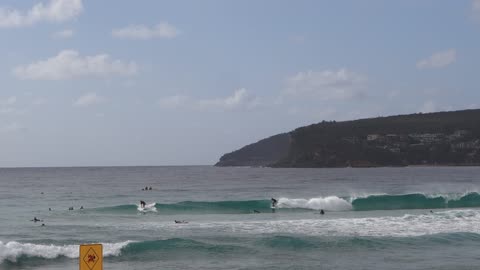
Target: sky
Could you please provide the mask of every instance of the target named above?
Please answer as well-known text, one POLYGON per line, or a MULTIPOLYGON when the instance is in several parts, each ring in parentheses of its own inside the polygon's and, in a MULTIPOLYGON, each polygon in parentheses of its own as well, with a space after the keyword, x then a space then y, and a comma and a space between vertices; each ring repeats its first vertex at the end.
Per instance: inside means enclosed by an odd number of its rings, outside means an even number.
POLYGON ((480 0, 423 0, 388 1, 380 0, 294 1, 272 0, 213 1, 103 0, 1 0, 0 9, 0 167, 171 165, 213 165, 221 155, 266 137, 325 120, 345 120, 401 114, 480 108, 480 0))

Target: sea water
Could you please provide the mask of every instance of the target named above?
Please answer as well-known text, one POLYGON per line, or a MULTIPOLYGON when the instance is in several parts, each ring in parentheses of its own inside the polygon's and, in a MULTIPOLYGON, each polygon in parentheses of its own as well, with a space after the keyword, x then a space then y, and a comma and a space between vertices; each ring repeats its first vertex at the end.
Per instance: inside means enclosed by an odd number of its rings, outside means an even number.
POLYGON ((185 167, 99 167, 77 168, 22 168, 0 169, 0 269, 78 269, 79 243, 104 243, 104 269, 374 269, 479 269, 480 260, 480 167, 437 167, 312 169, 230 168, 219 168, 207 166, 185 167), (271 209, 270 198, 278 199, 277 209, 271 209), (152 206, 146 209, 139 207, 140 199, 152 206), (30 221, 35 217, 43 221, 37 222, 30 221), (321 209, 325 211, 324 215, 318 214, 321 209), (151 186, 153 190, 141 190, 151 186))

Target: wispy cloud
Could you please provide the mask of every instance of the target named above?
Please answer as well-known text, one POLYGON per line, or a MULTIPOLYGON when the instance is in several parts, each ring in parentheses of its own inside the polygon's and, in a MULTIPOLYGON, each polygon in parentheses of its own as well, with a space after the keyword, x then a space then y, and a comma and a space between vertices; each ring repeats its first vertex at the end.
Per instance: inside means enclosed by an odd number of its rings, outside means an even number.
POLYGON ((480 0, 473 0, 472 3, 472 10, 477 13, 480 13, 480 0))
POLYGON ((104 97, 100 96, 93 92, 90 92, 80 97, 75 101, 73 105, 79 107, 87 107, 92 105, 99 104, 105 102, 106 99, 104 97))
POLYGON ((25 12, 14 9, 4 7, 0 7, 0 28, 10 28, 27 26, 42 22, 62 22, 70 20, 78 16, 83 10, 82 0, 50 0, 46 5, 42 2, 36 4, 29 10, 25 12))
POLYGON ((14 122, 7 124, 0 127, 0 132, 4 133, 8 133, 21 131, 25 131, 26 129, 26 128, 18 123, 14 122))
POLYGON ((425 59, 423 59, 417 62, 416 67, 419 69, 438 68, 442 68, 447 66, 455 62, 456 60, 456 50, 454 49, 450 49, 448 50, 434 53, 429 57, 425 59))
POLYGON ((9 106, 15 104, 17 100, 16 96, 12 96, 4 99, 0 99, 0 106, 9 106))
POLYGON ((285 92, 286 96, 299 96, 316 97, 323 100, 346 99, 350 99, 356 97, 360 97, 365 95, 363 89, 367 80, 365 76, 345 69, 341 69, 337 70, 311 71, 300 72, 288 78, 287 79, 287 86, 285 92))
POLYGON ((231 95, 226 97, 206 99, 196 99, 188 96, 180 95, 171 96, 160 99, 158 103, 162 108, 167 109, 187 109, 207 111, 210 110, 219 111, 217 110, 225 111, 243 109, 251 109, 259 106, 261 103, 260 99, 254 96, 249 94, 246 89, 242 88, 237 90, 231 95))
POLYGON ((91 92, 81 96, 76 100, 75 101, 73 105, 79 107, 87 107, 93 105, 104 103, 107 100, 103 97, 98 95, 94 92, 91 92))
POLYGON ((172 39, 179 35, 179 30, 172 25, 166 22, 163 22, 151 27, 143 25, 131 25, 124 28, 116 29, 112 30, 112 36, 118 38, 127 39, 131 39, 146 40, 156 38, 172 39))
POLYGON ((66 39, 70 38, 74 36, 74 31, 70 29, 66 29, 61 31, 55 32, 52 35, 52 37, 58 39, 66 39))
POLYGON ((27 113, 27 109, 19 109, 17 105, 18 98, 15 96, 11 96, 11 97, 0 99, 0 114, 3 115, 23 115, 27 113))
POLYGON ((32 103, 34 105, 43 105, 48 103, 48 100, 45 98, 37 98, 33 100, 32 103))
POLYGON ((64 80, 82 77, 106 77, 115 75, 122 76, 134 75, 137 71, 137 65, 133 62, 129 62, 127 63, 120 60, 114 60, 107 54, 100 54, 92 56, 81 56, 77 51, 71 50, 63 50, 55 56, 48 59, 35 62, 24 66, 20 66, 13 69, 13 74, 20 79, 37 80, 64 80))

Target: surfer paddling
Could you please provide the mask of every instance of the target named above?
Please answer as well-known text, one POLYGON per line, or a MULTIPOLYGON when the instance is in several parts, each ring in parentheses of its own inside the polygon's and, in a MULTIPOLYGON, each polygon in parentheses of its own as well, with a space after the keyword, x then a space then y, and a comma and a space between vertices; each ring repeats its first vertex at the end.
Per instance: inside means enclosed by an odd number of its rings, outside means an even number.
POLYGON ((184 220, 175 220, 173 221, 177 224, 187 224, 188 222, 184 220))

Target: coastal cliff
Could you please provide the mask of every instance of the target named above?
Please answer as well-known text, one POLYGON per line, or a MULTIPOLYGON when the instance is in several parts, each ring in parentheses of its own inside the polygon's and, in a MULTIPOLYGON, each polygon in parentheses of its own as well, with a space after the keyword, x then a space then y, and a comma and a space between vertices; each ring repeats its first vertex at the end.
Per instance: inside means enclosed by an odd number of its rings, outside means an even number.
POLYGON ((427 165, 480 165, 480 109, 471 110, 390 116, 338 122, 334 121, 325 121, 315 124, 298 128, 288 133, 279 134, 242 148, 222 156, 216 166, 259 166, 282 167, 367 167, 390 166, 427 165))

